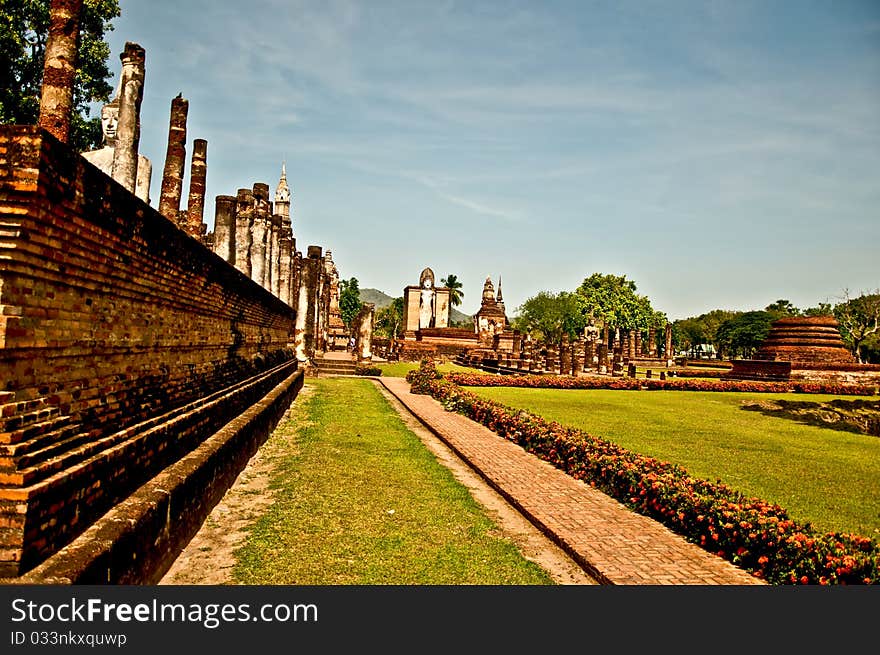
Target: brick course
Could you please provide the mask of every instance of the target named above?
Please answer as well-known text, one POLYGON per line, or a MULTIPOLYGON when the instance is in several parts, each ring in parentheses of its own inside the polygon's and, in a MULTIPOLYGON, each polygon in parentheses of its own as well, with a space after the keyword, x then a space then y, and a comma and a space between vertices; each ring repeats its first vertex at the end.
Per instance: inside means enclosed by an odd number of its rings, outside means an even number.
POLYGON ((28 569, 81 533, 94 519, 182 453, 193 448, 233 414, 256 400, 274 378, 268 373, 291 360, 295 310, 217 256, 56 139, 34 127, 0 127, 0 574, 13 575, 28 569), (192 414, 180 409, 214 395, 221 396, 211 411, 192 414), (248 391, 238 387, 247 379, 255 386, 248 391))

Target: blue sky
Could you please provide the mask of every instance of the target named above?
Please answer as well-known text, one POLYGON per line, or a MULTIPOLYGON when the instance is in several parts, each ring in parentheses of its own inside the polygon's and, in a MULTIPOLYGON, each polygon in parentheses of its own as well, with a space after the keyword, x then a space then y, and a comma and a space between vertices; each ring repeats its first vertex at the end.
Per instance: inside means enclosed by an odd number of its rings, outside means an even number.
POLYGON ((293 193, 293 224, 299 250, 316 243, 331 251, 342 276, 397 296, 429 265, 439 277, 453 272, 464 282, 464 312, 476 311, 484 278, 502 276, 508 312, 539 291, 571 290, 593 272, 625 275, 673 320, 718 308, 756 310, 781 297, 804 307, 880 287, 880 7, 877 1, 727 1, 423 2, 252 0, 248 2, 120 0, 122 15, 109 35, 113 73, 126 40, 141 44, 147 51, 140 152, 153 160, 152 204, 157 207, 165 156, 170 100, 179 93, 189 100, 188 157, 195 137, 208 139, 206 222, 213 224, 214 198, 263 181, 274 189, 284 159, 293 193))

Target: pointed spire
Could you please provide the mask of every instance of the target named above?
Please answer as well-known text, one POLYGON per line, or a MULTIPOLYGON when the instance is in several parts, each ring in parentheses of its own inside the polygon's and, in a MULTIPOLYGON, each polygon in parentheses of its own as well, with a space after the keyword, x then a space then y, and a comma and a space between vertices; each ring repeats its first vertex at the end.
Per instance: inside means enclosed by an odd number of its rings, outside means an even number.
POLYGON ((497 289, 496 301, 500 302, 503 300, 502 293, 501 279, 501 275, 499 275, 499 279, 497 289))

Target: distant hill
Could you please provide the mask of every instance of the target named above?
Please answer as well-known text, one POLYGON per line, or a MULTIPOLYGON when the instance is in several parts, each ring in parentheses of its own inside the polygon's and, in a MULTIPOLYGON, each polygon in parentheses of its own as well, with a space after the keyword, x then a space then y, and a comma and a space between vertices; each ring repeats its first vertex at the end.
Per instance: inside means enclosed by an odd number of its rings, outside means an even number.
MULTIPOLYGON (((366 289, 359 289, 359 295, 361 302, 370 303, 375 304, 376 310, 389 306, 394 298, 377 289, 368 288, 366 289)), ((451 307, 450 310, 450 323, 466 322, 470 326, 472 323, 472 317, 451 307)))

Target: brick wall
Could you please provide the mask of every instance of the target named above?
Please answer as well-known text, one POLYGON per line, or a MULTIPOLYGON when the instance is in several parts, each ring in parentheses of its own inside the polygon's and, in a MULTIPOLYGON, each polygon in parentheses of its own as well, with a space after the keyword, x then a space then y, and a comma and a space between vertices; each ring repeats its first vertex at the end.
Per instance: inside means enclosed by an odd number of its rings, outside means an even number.
POLYGON ((0 575, 16 575, 34 566, 85 530, 93 521, 145 481, 199 443, 290 373, 295 313, 288 305, 235 269, 57 140, 33 127, 1 127, 0 132, 0 575))

